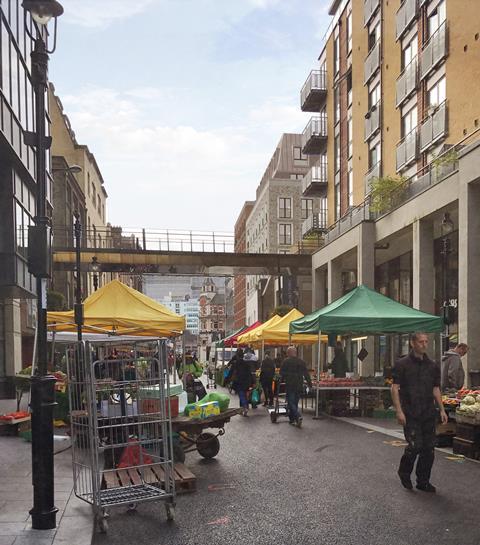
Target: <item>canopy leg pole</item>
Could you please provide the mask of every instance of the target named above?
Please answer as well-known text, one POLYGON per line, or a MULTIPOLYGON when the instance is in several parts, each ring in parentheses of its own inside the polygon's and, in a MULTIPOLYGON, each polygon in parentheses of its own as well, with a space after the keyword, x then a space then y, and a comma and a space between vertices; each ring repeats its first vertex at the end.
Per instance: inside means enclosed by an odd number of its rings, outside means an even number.
POLYGON ((264 339, 262 339, 261 352, 260 357, 260 361, 263 361, 265 352, 265 343, 264 339))
POLYGON ((319 330, 318 337, 318 343, 317 366, 317 377, 316 394, 315 415, 312 419, 321 419, 319 415, 319 387, 321 367, 321 333, 319 330))
POLYGON ((56 336, 56 332, 54 329, 52 333, 51 352, 51 362, 50 360, 51 367, 54 371, 54 358, 55 350, 56 336))

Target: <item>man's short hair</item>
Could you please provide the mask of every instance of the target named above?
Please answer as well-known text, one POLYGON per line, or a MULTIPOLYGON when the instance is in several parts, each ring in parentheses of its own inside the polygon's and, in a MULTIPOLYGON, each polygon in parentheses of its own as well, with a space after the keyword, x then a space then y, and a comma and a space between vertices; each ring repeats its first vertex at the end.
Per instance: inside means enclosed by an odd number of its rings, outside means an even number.
POLYGON ((459 348, 461 349, 468 350, 468 345, 465 343, 460 343, 456 344, 455 348, 459 348))
POLYGON ((410 337, 410 341, 415 342, 413 341, 417 341, 419 336, 428 336, 427 333, 423 332, 414 332, 416 333, 412 333, 410 337))

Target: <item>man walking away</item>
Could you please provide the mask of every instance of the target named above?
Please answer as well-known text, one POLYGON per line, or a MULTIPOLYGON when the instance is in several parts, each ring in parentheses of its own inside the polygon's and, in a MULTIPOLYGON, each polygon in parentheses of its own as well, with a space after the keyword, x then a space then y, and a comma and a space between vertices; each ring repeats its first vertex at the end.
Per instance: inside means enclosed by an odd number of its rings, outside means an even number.
POLYGON ((270 356, 270 351, 265 351, 265 357, 262 362, 260 370, 260 380, 262 388, 264 393, 265 399, 264 406, 273 406, 273 389, 272 385, 275 373, 275 364, 274 360, 270 356))
POLYGON ((310 388, 312 386, 311 379, 307 370, 306 363, 301 359, 297 357, 297 352, 296 347, 292 346, 287 349, 287 357, 283 362, 280 372, 281 378, 285 383, 286 387, 286 395, 289 414, 290 424, 296 424, 300 428, 302 424, 302 417, 298 409, 298 405, 301 394, 303 390, 303 382, 305 378, 310 388))
POLYGON ((468 352, 468 346, 464 343, 459 343, 454 348, 446 351, 442 359, 442 374, 441 387, 442 391, 449 389, 459 390, 464 386, 465 374, 461 359, 468 352))
POLYGON ((411 480, 411 474, 418 456, 416 468, 417 489, 427 492, 435 493, 436 489, 430 482, 431 471, 434 459, 435 425, 435 400, 439 408, 442 423, 446 423, 448 419, 442 403, 440 388, 440 369, 437 363, 429 359, 426 353, 428 345, 428 336, 424 333, 416 333, 411 336, 410 344, 412 349, 408 355, 399 359, 393 369, 392 399, 396 410, 397 420, 404 428, 405 438, 408 444, 402 457, 398 472, 402 485, 409 490, 413 488, 411 480))

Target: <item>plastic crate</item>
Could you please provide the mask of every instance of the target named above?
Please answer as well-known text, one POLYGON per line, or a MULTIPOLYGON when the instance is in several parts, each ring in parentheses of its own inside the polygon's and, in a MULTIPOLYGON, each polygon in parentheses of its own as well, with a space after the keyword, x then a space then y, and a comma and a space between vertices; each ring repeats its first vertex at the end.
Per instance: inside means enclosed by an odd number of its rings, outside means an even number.
POLYGON ((470 441, 456 437, 453 440, 453 453, 456 454, 462 455, 468 458, 479 460, 480 458, 480 446, 471 441, 470 441))
POLYGON ((461 423, 457 423, 456 432, 456 436, 461 439, 466 439, 464 440, 472 441, 480 446, 480 425, 475 424, 461 423))

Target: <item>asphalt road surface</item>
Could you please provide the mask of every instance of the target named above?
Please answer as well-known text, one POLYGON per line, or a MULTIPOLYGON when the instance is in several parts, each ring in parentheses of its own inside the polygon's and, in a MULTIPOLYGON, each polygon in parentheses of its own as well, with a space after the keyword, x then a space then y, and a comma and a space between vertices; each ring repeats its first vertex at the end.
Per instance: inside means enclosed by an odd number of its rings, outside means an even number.
POLYGON ((260 407, 247 418, 237 416, 226 427, 226 435, 220 439, 222 446, 217 458, 208 462, 195 453, 188 453, 186 463, 197 476, 197 492, 178 496, 175 522, 167 523, 163 504, 140 504, 135 515, 127 515, 124 508, 111 509, 108 535, 95 534, 93 544, 98 545, 253 545, 327 544, 350 545, 478 545, 480 541, 480 526, 478 522, 480 499, 480 463, 450 460, 446 454, 437 452, 432 479, 438 490, 436 495, 402 489, 396 473, 403 446, 391 437, 328 418, 316 421, 305 415, 303 429, 292 427, 284 417, 276 424, 271 424, 266 410, 260 407))

